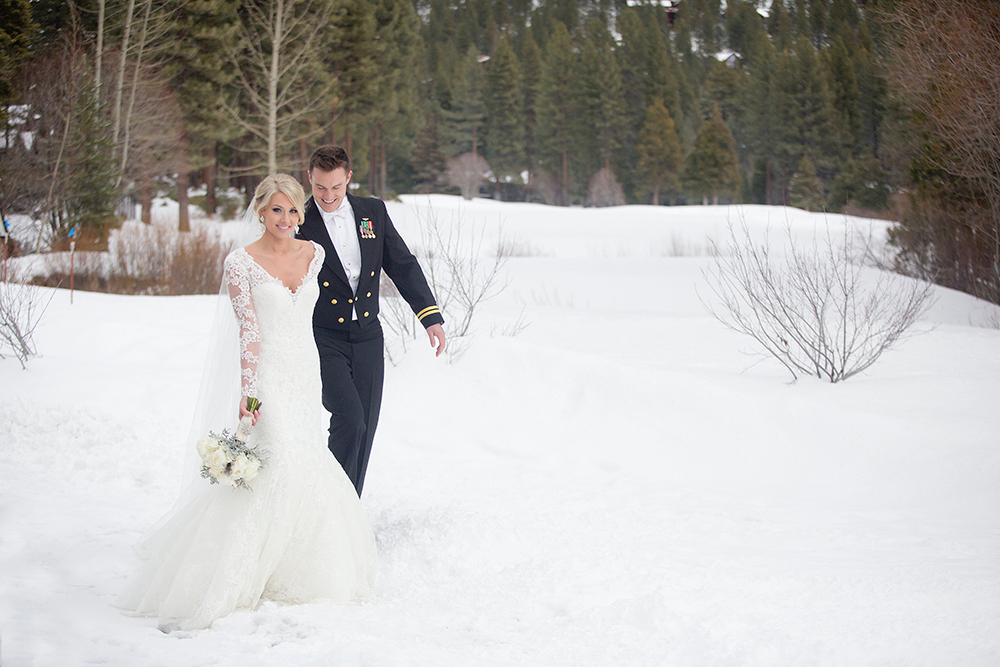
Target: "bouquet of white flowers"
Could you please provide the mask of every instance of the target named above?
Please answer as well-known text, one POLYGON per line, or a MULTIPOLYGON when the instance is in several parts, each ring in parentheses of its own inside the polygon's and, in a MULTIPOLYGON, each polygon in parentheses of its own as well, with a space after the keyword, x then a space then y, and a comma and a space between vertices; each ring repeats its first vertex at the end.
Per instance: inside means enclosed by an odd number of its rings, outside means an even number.
MULTIPOLYGON (((241 420, 236 432, 232 434, 225 428, 220 436, 213 432, 197 441, 197 449, 202 461, 201 476, 210 480, 213 484, 220 483, 252 490, 249 483, 266 463, 265 452, 256 448, 248 447, 246 443, 252 428, 252 416, 245 416, 241 420)), ((247 408, 253 414, 262 404, 255 398, 247 398, 247 408)))

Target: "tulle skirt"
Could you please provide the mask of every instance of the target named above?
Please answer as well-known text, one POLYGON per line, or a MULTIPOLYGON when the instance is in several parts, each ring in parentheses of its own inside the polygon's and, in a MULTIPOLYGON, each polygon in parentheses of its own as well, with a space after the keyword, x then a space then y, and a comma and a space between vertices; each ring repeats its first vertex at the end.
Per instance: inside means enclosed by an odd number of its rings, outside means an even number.
POLYGON ((253 491, 203 482, 205 488, 192 500, 165 517, 137 549, 146 562, 116 602, 116 606, 143 616, 159 616, 161 629, 198 629, 208 627, 214 620, 240 609, 254 610, 262 600, 290 603, 317 601, 349 603, 370 597, 378 563, 373 534, 355 489, 326 446, 318 386, 309 388, 315 391, 316 400, 295 400, 299 394, 265 390, 268 384, 262 350, 261 383, 262 412, 248 444, 260 444, 270 451, 266 466, 251 483, 253 491))

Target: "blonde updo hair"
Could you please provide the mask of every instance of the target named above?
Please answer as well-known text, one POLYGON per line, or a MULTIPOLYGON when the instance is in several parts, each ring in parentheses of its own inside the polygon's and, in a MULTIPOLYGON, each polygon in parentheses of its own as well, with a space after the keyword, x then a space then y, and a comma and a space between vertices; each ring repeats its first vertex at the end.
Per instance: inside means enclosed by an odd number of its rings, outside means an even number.
POLYGON ((259 219, 275 194, 280 193, 285 194, 299 214, 299 225, 304 221, 305 194, 302 185, 293 177, 286 174, 277 174, 268 176, 262 180, 255 190, 253 203, 255 213, 259 219))

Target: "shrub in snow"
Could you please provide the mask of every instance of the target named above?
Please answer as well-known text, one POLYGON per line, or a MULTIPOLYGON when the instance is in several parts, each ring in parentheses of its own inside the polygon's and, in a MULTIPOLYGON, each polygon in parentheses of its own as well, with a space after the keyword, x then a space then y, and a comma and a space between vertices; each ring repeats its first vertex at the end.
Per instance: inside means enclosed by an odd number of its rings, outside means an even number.
POLYGON ((727 249, 716 249, 714 263, 705 274, 722 307, 706 303, 709 312, 729 328, 754 338, 766 351, 784 365, 795 379, 801 372, 837 383, 867 369, 888 349, 901 340, 931 304, 932 285, 864 265, 856 258, 870 256, 870 236, 860 241, 847 230, 841 240, 827 232, 825 240, 802 248, 788 231, 790 247, 783 261, 772 259, 766 233, 763 242, 754 242, 744 221, 739 231, 730 223, 727 249))
POLYGON ((468 201, 478 194, 479 190, 491 172, 490 167, 485 158, 477 154, 465 153, 447 161, 445 172, 448 184, 459 189, 462 197, 468 201))
POLYGON ((590 180, 588 192, 588 198, 591 205, 599 207, 610 206, 620 206, 625 204, 625 200, 622 187, 617 180, 611 168, 602 168, 590 180))
POLYGON ((19 278, 12 263, 5 258, 0 265, 0 358, 4 358, 3 351, 11 352, 25 369, 27 359, 37 355, 34 339, 34 332, 53 294, 46 295, 41 289, 19 278))
MULTIPOLYGON (((223 263, 230 245, 205 227, 182 233, 171 225, 156 223, 149 225, 129 220, 111 234, 108 253, 76 254, 75 281, 79 288, 112 293, 166 295, 197 294, 216 294, 221 283, 223 263)), ((46 284, 67 286, 69 282, 69 257, 65 252, 46 256, 46 284)))
MULTIPOLYGON (((442 224, 433 210, 419 216, 423 246, 415 250, 430 286, 447 321, 447 356, 453 363, 468 349, 475 331, 473 325, 481 311, 482 304, 500 294, 509 284, 501 273, 517 244, 506 237, 501 230, 495 249, 485 246, 485 228, 467 224, 460 217, 447 226, 442 224)), ((387 357, 394 364, 400 351, 405 352, 409 341, 423 335, 423 328, 391 282, 383 274, 380 290, 380 319, 386 330, 385 342, 387 357)), ((520 318, 515 324, 500 329, 501 335, 517 335, 527 324, 520 318)))

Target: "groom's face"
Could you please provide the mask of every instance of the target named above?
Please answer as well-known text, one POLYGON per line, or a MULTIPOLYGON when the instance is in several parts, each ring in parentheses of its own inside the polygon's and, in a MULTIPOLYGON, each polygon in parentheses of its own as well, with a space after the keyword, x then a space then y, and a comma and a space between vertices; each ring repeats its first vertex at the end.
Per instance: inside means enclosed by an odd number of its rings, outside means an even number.
POLYGON ((332 212, 339 208, 342 200, 346 193, 353 172, 347 172, 342 166, 331 171, 327 171, 317 168, 309 172, 309 179, 314 200, 324 212, 332 212))

